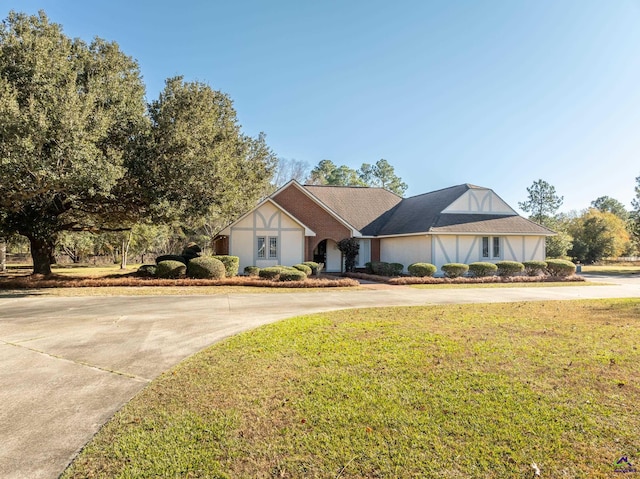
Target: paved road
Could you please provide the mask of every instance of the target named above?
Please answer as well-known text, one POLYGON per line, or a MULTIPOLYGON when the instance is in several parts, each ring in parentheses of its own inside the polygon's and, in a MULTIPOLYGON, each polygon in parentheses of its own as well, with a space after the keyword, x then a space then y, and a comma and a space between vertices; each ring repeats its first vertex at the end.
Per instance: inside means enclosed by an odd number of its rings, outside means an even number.
POLYGON ((223 338, 264 324, 295 315, 357 307, 552 300, 626 297, 640 297, 640 278, 610 279, 598 277, 617 284, 591 286, 487 289, 448 289, 426 290, 402 287, 353 291, 335 290, 285 294, 241 294, 179 297, 174 296, 62 298, 0 293, 0 478, 54 479, 58 477, 78 452, 110 417, 153 379, 188 356, 223 338))

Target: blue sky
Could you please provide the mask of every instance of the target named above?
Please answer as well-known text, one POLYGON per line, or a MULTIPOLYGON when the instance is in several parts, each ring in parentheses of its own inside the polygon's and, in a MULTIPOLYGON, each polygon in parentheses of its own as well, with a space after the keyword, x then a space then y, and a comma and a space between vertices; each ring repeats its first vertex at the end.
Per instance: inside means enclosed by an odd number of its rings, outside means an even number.
POLYGON ((463 183, 490 187, 514 208, 527 197, 526 188, 539 178, 550 182, 565 199, 561 211, 581 210, 602 194, 614 197, 629 207, 640 167, 640 0, 423 1, 335 0, 314 1, 242 0, 227 1, 105 0, 11 0, 0 5, 3 19, 11 9, 34 14, 42 8, 52 21, 62 24, 67 35, 89 40, 95 36, 118 42, 124 52, 139 61, 149 100, 157 98, 166 78, 177 75, 204 82, 231 96, 246 134, 266 133, 268 143, 278 156, 305 161, 313 166, 324 158, 356 168, 385 157, 409 186, 408 196, 463 183))

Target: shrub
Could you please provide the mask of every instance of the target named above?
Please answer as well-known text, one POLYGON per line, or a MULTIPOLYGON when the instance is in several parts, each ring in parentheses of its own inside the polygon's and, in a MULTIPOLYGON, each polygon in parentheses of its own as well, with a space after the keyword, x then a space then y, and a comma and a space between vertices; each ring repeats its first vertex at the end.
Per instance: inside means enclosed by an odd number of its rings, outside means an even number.
POLYGON ((514 261, 500 261, 496 263, 498 271, 497 272, 498 276, 505 277, 509 277, 518 275, 523 272, 524 266, 522 263, 514 261))
POLYGON ((336 245, 343 255, 345 268, 345 272, 353 272, 355 268, 356 263, 356 259, 358 255, 360 246, 359 240, 354 237, 349 238, 345 238, 341 240, 336 245))
POLYGON ((437 270, 436 266, 432 264, 428 263, 414 263, 410 265, 407 268, 410 275, 416 277, 430 277, 434 275, 437 270))
POLYGON ((544 261, 526 261, 522 263, 525 270, 524 271, 527 276, 538 276, 544 274, 547 268, 547 263, 544 261))
POLYGON ((399 263, 388 263, 384 261, 371 261, 371 271, 375 274, 382 276, 397 276, 401 275, 404 268, 404 266, 399 263))
POLYGON ((400 263, 390 263, 389 266, 389 276, 398 276, 402 275, 404 269, 404 265, 400 263))
POLYGON ((225 268, 226 277, 233 277, 237 276, 239 268, 239 256, 219 255, 214 256, 214 258, 222 262, 225 268))
POLYGON ((557 259, 550 259, 546 261, 547 265, 546 269, 549 275, 562 277, 569 276, 575 273, 576 269, 575 264, 570 261, 557 259))
POLYGON ((280 281, 303 281, 307 278, 307 274, 303 271, 298 270, 293 268, 282 268, 279 278, 280 281))
POLYGON ((269 267, 259 269, 259 277, 264 279, 271 280, 277 280, 282 272, 283 268, 279 266, 269 267))
POLYGON ((193 258, 199 257, 201 252, 201 248, 195 243, 191 242, 187 244, 187 245, 182 251, 182 256, 186 258, 187 262, 193 258))
POLYGON ((311 261, 307 261, 307 262, 300 263, 311 268, 312 272, 313 275, 317 275, 319 273, 318 268, 319 270, 319 263, 311 261))
POLYGON ((136 276, 141 277, 155 277, 156 275, 157 266, 154 263, 153 265, 149 264, 144 264, 146 265, 141 265, 136 272, 136 276))
POLYGON ((188 262, 187 269, 187 274, 189 278, 204 279, 223 279, 225 276, 225 265, 215 257, 209 256, 202 256, 198 257, 195 257, 188 262))
POLYGON ((474 277, 485 277, 494 275, 498 269, 497 265, 493 263, 487 262, 475 262, 468 265, 468 270, 470 274, 474 277))
POLYGON ((158 263, 156 269, 156 275, 158 278, 169 279, 173 279, 184 278, 186 274, 187 267, 183 262, 171 260, 165 260, 158 263))
POLYGON ((444 264, 441 268, 447 278, 455 278, 463 276, 468 270, 469 266, 465 264, 457 263, 447 263, 449 264, 444 264))
POLYGON ((366 262, 365 265, 365 272, 368 274, 374 274, 372 263, 373 262, 366 262))
POLYGON ((256 266, 246 266, 244 269, 244 274, 248 276, 253 276, 251 277, 259 276, 260 268, 256 266))
POLYGON ((291 267, 293 268, 300 271, 304 272, 306 276, 310 276, 312 273, 312 268, 305 264, 296 264, 291 267))
POLYGON ((156 261, 156 265, 163 261, 177 261, 181 262, 186 265, 188 261, 187 260, 184 256, 171 254, 166 254, 168 255, 162 255, 157 257, 155 261, 156 261))

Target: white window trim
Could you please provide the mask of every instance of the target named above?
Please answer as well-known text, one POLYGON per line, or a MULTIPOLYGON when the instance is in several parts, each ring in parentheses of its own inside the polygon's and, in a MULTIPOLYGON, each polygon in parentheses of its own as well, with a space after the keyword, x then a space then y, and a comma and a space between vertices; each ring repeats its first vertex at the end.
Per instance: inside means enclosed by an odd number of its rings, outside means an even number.
POLYGON ((498 236, 482 236, 480 244, 480 258, 487 260, 500 260, 503 256, 503 242, 502 237, 498 236), (498 248, 498 255, 495 255, 495 249, 496 245, 498 248), (487 242, 486 255, 485 254, 485 238, 487 242))

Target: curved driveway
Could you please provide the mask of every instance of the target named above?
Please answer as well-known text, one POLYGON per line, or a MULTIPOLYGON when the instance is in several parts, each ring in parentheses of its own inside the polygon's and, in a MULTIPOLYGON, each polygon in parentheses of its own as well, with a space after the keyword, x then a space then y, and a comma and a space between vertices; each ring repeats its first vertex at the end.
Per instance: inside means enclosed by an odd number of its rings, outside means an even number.
POLYGON ((640 279, 603 278, 612 285, 527 288, 416 289, 401 286, 352 291, 336 290, 272 294, 238 294, 205 296, 79 297, 66 298, 0 294, 0 478, 52 479, 59 476, 77 453, 110 417, 154 378, 186 357, 223 338, 280 319, 297 315, 349 308, 384 306, 634 297, 640 297, 640 279))

